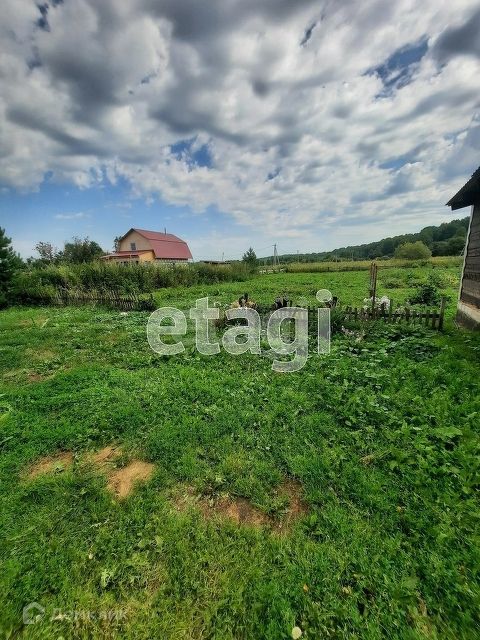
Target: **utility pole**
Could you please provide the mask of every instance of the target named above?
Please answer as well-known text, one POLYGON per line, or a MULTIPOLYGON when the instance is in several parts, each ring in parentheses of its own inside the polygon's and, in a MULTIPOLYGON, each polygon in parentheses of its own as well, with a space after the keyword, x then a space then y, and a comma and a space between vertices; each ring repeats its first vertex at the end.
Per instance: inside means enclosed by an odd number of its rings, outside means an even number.
POLYGON ((274 268, 278 266, 279 266, 279 262, 276 242, 273 246, 274 250, 273 259, 273 266, 274 268))

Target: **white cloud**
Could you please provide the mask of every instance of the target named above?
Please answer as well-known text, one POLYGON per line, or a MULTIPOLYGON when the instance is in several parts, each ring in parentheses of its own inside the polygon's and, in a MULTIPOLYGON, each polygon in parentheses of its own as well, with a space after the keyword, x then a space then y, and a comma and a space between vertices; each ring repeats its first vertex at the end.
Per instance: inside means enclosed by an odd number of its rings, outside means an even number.
MULTIPOLYGON (((39 9, 29 0, 7 0, 0 31, 0 115, 3 131, 0 140, 0 184, 19 190, 37 189, 48 171, 56 181, 67 181, 84 188, 108 180, 129 179, 134 195, 159 196, 169 203, 188 206, 200 213, 211 205, 261 234, 289 239, 303 237, 306 243, 340 225, 365 220, 388 233, 392 221, 417 219, 420 227, 429 215, 444 215, 443 204, 478 162, 480 147, 480 103, 477 84, 480 71, 479 16, 474 0, 452 2, 400 0, 395 3, 373 0, 367 3, 272 0, 210 0, 205 4, 194 0, 121 0, 51 2, 41 27, 39 9), (386 90, 380 76, 372 72, 401 50, 427 38, 428 52, 410 68, 408 84, 386 90), (195 140, 187 153, 171 154, 170 145, 180 140, 195 140), (206 144, 211 161, 201 166, 193 160, 206 144), (314 25, 307 42, 304 35, 314 25)), ((83 217, 83 213, 56 215, 60 219, 83 217)))
POLYGON ((87 213, 83 212, 79 212, 75 213, 63 213, 57 214, 54 216, 56 219, 67 220, 84 219, 89 217, 91 216, 87 213))

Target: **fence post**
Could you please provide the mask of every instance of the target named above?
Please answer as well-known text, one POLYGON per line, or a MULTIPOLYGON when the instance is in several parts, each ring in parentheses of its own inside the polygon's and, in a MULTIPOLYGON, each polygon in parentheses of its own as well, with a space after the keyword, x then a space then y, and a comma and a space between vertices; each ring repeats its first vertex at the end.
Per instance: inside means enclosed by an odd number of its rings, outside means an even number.
POLYGON ((445 296, 442 296, 440 310, 439 320, 438 325, 438 329, 441 330, 443 329, 444 317, 445 308, 446 304, 446 300, 445 296))
POLYGON ((375 303, 377 284, 377 266, 375 262, 372 262, 370 269, 370 294, 372 298, 372 314, 375 315, 375 303))

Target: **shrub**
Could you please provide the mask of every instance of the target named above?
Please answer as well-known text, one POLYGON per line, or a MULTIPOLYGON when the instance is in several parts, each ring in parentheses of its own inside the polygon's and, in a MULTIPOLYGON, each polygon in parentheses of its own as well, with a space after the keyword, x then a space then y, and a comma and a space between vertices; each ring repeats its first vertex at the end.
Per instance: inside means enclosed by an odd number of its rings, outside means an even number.
POLYGON ((421 283, 409 299, 409 304, 416 304, 433 306, 439 304, 441 299, 440 293, 438 289, 437 279, 432 273, 428 278, 426 282, 421 283))
POLYGON ((395 258, 413 260, 419 260, 426 259, 430 258, 432 254, 430 250, 424 243, 420 241, 414 242, 408 242, 401 245, 395 250, 395 258))
POLYGON ((382 282, 383 287, 389 289, 401 288, 405 286, 405 284, 399 276, 389 276, 391 277, 386 277, 382 282))

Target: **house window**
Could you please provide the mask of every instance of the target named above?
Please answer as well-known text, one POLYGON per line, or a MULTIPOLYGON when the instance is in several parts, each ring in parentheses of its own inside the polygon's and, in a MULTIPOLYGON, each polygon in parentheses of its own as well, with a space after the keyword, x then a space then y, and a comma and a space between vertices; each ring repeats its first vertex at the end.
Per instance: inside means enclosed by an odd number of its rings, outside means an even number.
POLYGON ((136 251, 136 244, 137 243, 133 242, 129 244, 131 245, 130 246, 132 251, 136 251))

